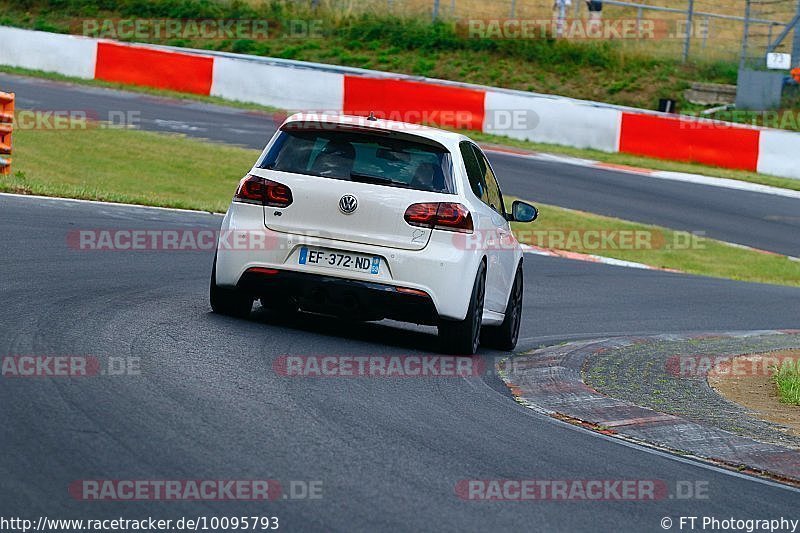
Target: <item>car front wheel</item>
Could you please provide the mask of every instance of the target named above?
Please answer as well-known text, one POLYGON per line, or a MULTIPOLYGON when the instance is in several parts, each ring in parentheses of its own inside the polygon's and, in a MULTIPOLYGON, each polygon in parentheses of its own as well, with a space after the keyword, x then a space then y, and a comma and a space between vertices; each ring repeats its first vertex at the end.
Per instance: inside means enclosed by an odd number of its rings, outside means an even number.
POLYGON ((472 291, 467 315, 464 320, 442 320, 439 325, 439 337, 444 349, 450 353, 461 355, 472 355, 476 353, 479 345, 485 293, 485 282, 486 266, 482 262, 476 276, 472 291))

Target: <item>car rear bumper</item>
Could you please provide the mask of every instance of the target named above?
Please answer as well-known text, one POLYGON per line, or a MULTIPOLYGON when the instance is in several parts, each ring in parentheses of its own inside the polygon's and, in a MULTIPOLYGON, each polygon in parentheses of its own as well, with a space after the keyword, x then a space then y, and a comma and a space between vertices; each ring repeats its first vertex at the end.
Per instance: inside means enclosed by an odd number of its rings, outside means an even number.
POLYGON ((284 270, 255 268, 246 271, 241 277, 237 285, 239 289, 253 295, 267 300, 291 298, 304 310, 352 317, 367 320, 377 320, 388 318, 408 322, 433 325, 438 322, 438 314, 431 298, 425 292, 378 283, 340 278, 324 275, 284 270))
MULTIPOLYGON (((234 287, 239 285, 246 272, 253 268, 277 269, 282 272, 293 272, 380 286, 399 287, 424 291, 430 298, 438 317, 453 320, 461 320, 466 316, 475 274, 485 255, 483 251, 458 245, 458 235, 440 231, 433 232, 426 247, 421 250, 409 250, 334 240, 322 237, 272 231, 264 226, 264 210, 259 206, 233 202, 223 221, 220 233, 233 238, 250 233, 258 234, 267 246, 259 249, 246 247, 239 249, 218 245, 216 279, 220 286, 234 287), (297 264, 301 246, 321 247, 382 258, 380 273, 376 275, 349 272, 316 266, 297 264)), ((418 322, 417 318, 408 321, 418 322)))

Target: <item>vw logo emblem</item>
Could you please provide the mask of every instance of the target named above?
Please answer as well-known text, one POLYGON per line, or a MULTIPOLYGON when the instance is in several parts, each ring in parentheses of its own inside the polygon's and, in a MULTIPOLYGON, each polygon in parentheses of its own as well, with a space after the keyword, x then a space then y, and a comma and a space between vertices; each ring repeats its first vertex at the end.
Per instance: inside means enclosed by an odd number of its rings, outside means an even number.
POLYGON ((339 202, 339 209, 345 214, 351 214, 357 209, 358 205, 358 201, 356 197, 352 195, 348 194, 343 196, 342 196, 339 202))

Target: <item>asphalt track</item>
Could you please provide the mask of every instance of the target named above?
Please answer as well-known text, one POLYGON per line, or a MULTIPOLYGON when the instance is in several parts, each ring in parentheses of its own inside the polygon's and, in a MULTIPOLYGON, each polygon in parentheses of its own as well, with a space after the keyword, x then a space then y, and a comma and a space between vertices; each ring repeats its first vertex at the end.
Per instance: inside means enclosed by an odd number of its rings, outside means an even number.
MULTIPOLYGON (((75 229, 127 229, 218 228, 219 216, 2 195, 0 199, 0 354, 68 354, 141 358, 141 375, 76 379, 0 379, 0 499, 3 516, 78 518, 278 515, 284 530, 452 530, 661 531, 660 518, 684 515, 748 518, 795 518, 800 495, 796 491, 618 442, 540 416, 513 403, 496 378, 354 379, 279 377, 271 365, 279 355, 383 355, 429 353, 437 347, 433 330, 388 323, 350 324, 320 316, 291 320, 258 311, 247 321, 212 315, 206 302, 211 256, 208 252, 86 252, 67 247, 67 233, 75 229), (263 502, 83 502, 70 499, 66 487, 77 479, 248 479, 321 480, 322 500, 263 502), (459 500, 453 488, 460 479, 647 479, 709 482, 709 499, 648 502, 472 502, 459 500)), ((526 258, 526 298, 521 349, 568 340, 622 334, 796 328, 800 309, 800 290, 530 256, 526 258)), ((137 95, 124 97, 149 114, 176 108, 188 121, 200 112, 211 131, 222 131, 207 108, 179 105, 137 95)), ((71 92, 61 98, 57 109, 99 108, 92 89, 79 88, 88 100, 76 103, 71 92)), ((230 125, 260 135, 238 121, 249 113, 220 111, 230 125)), ((36 81, 43 91, 64 92, 60 85, 36 81)), ((488 362, 498 354, 481 352, 488 362)))
MULTIPOLYGON (((526 159, 492 152, 490 158, 505 192, 530 200, 688 231, 701 232, 709 237, 789 255, 800 256, 800 200, 758 193, 733 190, 720 187, 672 181, 613 171, 579 167, 561 163, 526 159)), ((18 108, 85 112, 88 116, 118 122, 122 116, 136 127, 147 130, 182 133, 191 136, 261 149, 285 117, 285 113, 270 114, 190 101, 151 96, 135 93, 0 74, 0 90, 17 92, 18 108)))

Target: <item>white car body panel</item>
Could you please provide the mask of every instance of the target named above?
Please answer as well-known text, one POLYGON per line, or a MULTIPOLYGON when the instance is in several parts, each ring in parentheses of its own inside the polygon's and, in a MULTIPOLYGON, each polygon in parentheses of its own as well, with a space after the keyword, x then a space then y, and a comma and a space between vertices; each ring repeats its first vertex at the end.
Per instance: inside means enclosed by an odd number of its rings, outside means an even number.
MULTIPOLYGON (((243 236, 250 232, 263 233, 270 245, 263 249, 228 249, 220 244, 217 251, 216 281, 219 286, 235 287, 246 270, 256 267, 320 274, 327 276, 421 290, 430 296, 440 318, 463 320, 467 314, 473 284, 480 262, 487 261, 486 292, 483 320, 484 325, 495 325, 502 322, 517 268, 522 259, 522 249, 511 232, 509 223, 472 193, 458 144, 469 139, 462 135, 431 128, 383 120, 368 121, 363 117, 304 115, 298 114, 288 118, 285 123, 308 120, 337 124, 356 124, 360 127, 405 132, 432 140, 444 146, 452 154, 454 194, 431 192, 260 169, 257 162, 250 174, 284 184, 292 190, 293 203, 285 208, 266 207, 233 201, 223 220, 221 233, 243 236), (464 205, 472 214, 474 235, 436 229, 424 229, 409 225, 402 217, 408 205, 421 202, 455 202, 464 205), (378 275, 341 270, 321 265, 298 264, 299 248, 304 245, 381 257, 382 267, 378 275), (338 200, 344 193, 358 197, 359 207, 347 216, 338 209, 338 200), (481 241, 486 246, 464 245, 481 241)), ((277 136, 277 132, 262 154, 261 161, 277 136)))

